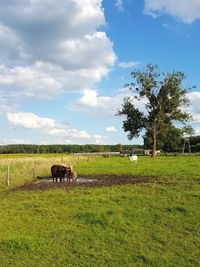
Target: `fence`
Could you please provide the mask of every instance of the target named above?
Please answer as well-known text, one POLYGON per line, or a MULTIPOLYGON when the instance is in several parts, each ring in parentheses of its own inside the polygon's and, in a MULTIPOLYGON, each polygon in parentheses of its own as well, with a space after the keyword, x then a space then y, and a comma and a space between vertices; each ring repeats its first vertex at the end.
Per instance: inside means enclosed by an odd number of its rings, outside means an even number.
POLYGON ((51 176, 50 169, 52 165, 61 163, 66 165, 76 167, 82 161, 89 161, 94 159, 94 156, 87 156, 80 155, 76 156, 72 156, 54 157, 32 157, 26 158, 4 159, 0 159, 0 190, 4 189, 8 187, 11 188, 16 186, 21 185, 38 177, 47 177, 51 176))

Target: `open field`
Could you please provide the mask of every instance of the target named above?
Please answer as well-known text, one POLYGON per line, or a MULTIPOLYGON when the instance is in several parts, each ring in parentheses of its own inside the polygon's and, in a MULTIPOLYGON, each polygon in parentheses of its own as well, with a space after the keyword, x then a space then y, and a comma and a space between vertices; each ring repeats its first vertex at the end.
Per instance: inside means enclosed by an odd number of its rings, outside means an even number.
MULTIPOLYGON (((88 159, 74 160, 75 169, 81 176, 94 175, 105 175, 106 180, 112 175, 119 177, 123 175, 132 175, 140 177, 147 176, 157 176, 157 179, 151 179, 146 183, 142 183, 96 187, 53 188, 43 191, 25 190, 11 191, 7 190, 1 191, 0 196, 1 205, 0 214, 0 266, 98 266, 200 266, 200 226, 199 222, 200 214, 199 204, 200 198, 200 156, 179 156, 175 157, 158 157, 155 161, 148 157, 140 157, 137 165, 126 158, 117 157, 88 159)), ((20 180, 15 185, 24 183, 26 177, 24 172, 20 180)))

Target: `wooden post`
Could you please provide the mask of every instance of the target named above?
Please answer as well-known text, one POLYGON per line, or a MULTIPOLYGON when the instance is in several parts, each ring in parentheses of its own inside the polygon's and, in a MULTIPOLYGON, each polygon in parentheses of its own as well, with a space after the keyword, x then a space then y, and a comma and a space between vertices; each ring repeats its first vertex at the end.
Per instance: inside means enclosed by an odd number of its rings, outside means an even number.
POLYGON ((6 181, 8 188, 10 184, 10 165, 8 165, 7 168, 7 181, 6 181))
POLYGON ((37 178, 36 177, 36 161, 34 159, 33 164, 33 179, 37 178))
POLYGON ((61 164, 63 164, 63 157, 61 157, 61 164))

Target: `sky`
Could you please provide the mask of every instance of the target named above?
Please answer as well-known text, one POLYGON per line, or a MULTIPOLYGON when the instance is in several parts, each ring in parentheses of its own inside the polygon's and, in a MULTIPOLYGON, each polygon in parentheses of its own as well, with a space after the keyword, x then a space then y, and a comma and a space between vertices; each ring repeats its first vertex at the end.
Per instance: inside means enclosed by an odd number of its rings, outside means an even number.
MULTIPOLYGON (((124 98, 132 93, 124 88, 124 84, 132 81, 130 73, 136 68, 143 69, 148 63, 157 64, 161 72, 182 71, 187 75, 183 85, 187 88, 196 85, 188 94, 190 105, 187 109, 193 116, 191 123, 197 136, 200 132, 200 0, 65 0, 0 0, 0 123, 1 127, 0 136, 0 144, 133 144, 142 144, 143 140, 141 136, 129 141, 122 128, 123 118, 114 115, 121 107, 124 98)), ((134 103, 140 110, 144 110, 144 101, 134 103)))

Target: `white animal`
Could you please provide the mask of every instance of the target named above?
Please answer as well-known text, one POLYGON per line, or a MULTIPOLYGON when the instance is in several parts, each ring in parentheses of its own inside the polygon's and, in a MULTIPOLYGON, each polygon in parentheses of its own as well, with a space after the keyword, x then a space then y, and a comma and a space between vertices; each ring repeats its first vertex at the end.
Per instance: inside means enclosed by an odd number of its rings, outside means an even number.
POLYGON ((131 155, 133 156, 129 156, 130 161, 136 162, 137 164, 138 156, 136 155, 131 155))

